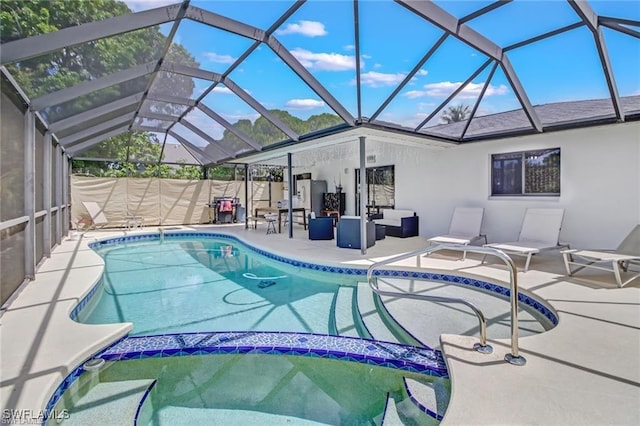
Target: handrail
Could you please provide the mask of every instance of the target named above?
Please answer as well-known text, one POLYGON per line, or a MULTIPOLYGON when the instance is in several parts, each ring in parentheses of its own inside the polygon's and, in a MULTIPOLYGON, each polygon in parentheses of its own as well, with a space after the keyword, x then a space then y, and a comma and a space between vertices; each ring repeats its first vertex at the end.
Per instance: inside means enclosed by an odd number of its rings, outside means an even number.
POLYGON ((492 347, 486 344, 486 320, 482 312, 470 302, 462 299, 384 291, 379 289, 377 282, 377 276, 373 276, 373 271, 381 266, 418 256, 418 267, 420 267, 420 255, 429 254, 443 250, 447 250, 480 253, 485 255, 492 255, 504 261, 509 269, 510 274, 511 330, 511 353, 505 355, 505 361, 515 365, 522 365, 526 364, 526 359, 519 355, 518 338, 518 295, 517 270, 513 261, 505 252, 494 248, 471 246, 456 244, 441 244, 413 251, 380 261, 370 265, 367 271, 367 280, 374 293, 381 295, 454 303, 461 303, 471 308, 479 319, 480 325, 480 344, 473 345, 475 350, 484 353, 491 353, 492 347))

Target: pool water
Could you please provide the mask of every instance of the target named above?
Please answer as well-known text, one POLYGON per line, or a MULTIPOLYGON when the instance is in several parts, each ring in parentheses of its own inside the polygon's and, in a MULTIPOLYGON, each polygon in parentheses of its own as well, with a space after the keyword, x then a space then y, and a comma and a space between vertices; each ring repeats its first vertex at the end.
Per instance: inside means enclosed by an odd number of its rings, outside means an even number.
POLYGON ((83 391, 75 391, 80 397, 69 410, 69 420, 62 424, 80 424, 90 416, 96 416, 101 405, 120 403, 120 411, 107 410, 99 414, 105 424, 123 421, 122 413, 134 413, 135 404, 139 404, 143 389, 125 390, 126 383, 136 384, 145 379, 158 379, 138 411, 136 424, 161 425, 227 424, 232 425, 300 424, 365 425, 380 424, 389 397, 394 400, 404 424, 438 424, 435 419, 417 409, 407 394, 403 378, 409 378, 431 386, 448 386, 448 382, 438 378, 399 370, 344 361, 293 356, 280 356, 251 354, 239 355, 228 355, 152 358, 108 363, 99 374, 99 382, 105 390, 107 385, 121 385, 112 391, 93 396, 100 388, 88 389, 89 376, 84 376, 76 385, 88 387, 83 391), (127 410, 127 398, 132 406, 127 410))
POLYGON ((103 286, 90 305, 81 312, 80 322, 95 324, 130 322, 134 324, 132 335, 144 335, 201 331, 291 331, 336 334, 332 309, 333 302, 342 287, 353 288, 356 284, 353 277, 307 270, 281 263, 260 255, 238 242, 225 239, 185 239, 153 243, 135 243, 99 250, 105 261, 103 286))

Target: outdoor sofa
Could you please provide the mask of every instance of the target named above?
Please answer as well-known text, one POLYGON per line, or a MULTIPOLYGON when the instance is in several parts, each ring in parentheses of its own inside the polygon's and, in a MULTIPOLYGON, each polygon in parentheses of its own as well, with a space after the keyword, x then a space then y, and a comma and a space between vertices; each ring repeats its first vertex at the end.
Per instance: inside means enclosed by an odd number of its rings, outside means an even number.
POLYGON ((418 236, 419 232, 419 218, 414 211, 410 210, 394 209, 382 209, 381 213, 373 216, 376 225, 384 225, 386 228, 385 235, 390 236, 404 238, 409 237, 418 236))

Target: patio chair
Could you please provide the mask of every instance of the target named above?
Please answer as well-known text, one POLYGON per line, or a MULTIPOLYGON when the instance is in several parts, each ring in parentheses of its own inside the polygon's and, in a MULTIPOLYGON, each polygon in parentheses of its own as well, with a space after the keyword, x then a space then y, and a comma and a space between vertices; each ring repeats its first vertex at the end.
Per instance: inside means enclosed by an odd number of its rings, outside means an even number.
MULTIPOLYGON (((484 211, 484 208, 470 208, 456 207, 454 210, 448 232, 447 234, 433 237, 428 239, 429 245, 442 243, 468 245, 483 238, 486 245, 487 241, 486 234, 481 234, 481 228, 484 211)), ((464 251, 462 260, 466 260, 466 251, 464 251)))
POLYGON ((329 216, 319 217, 313 218, 310 214, 307 220, 308 220, 308 235, 310 240, 330 240, 334 239, 334 217, 329 216))
POLYGON ((559 236, 564 214, 564 209, 560 208, 553 208, 543 209, 530 208, 526 210, 519 236, 517 241, 485 244, 484 246, 494 248, 502 251, 510 255, 519 255, 527 257, 523 273, 527 272, 529 267, 532 256, 542 251, 565 248, 569 248, 569 244, 559 244, 559 236))
POLYGON ((91 202, 83 201, 82 203, 89 214, 92 222, 89 227, 84 231, 106 226, 109 222, 103 212, 103 209, 99 206, 97 202, 91 202))
POLYGON ((640 264, 640 225, 636 225, 618 247, 614 250, 586 250, 572 249, 560 251, 563 255, 564 261, 568 276, 572 276, 577 272, 585 268, 591 268, 604 271, 613 272, 616 280, 617 285, 621 288, 640 276, 640 272, 634 273, 623 282, 621 271, 628 272, 630 263, 640 264), (575 269, 571 270, 571 265, 577 266, 575 269))

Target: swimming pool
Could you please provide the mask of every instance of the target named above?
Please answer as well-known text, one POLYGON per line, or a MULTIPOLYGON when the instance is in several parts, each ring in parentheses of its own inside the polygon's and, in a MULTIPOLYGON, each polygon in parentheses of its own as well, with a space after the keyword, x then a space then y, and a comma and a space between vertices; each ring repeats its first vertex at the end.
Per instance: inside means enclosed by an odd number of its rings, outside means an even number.
MULTIPOLYGON (((78 321, 90 324, 133 322, 132 335, 143 335, 205 331, 295 331, 315 333, 338 334, 335 318, 336 299, 341 291, 351 292, 357 284, 353 277, 319 271, 312 271, 279 262, 259 254, 237 241, 221 238, 197 239, 186 237, 165 241, 101 247, 96 250, 106 260, 102 285, 91 304, 81 311, 78 321)), ((350 304, 351 311, 344 313, 354 321, 358 314, 350 304)))
MULTIPOLYGON (((256 422, 355 424, 377 423, 390 412, 410 423, 425 424, 441 420, 449 394, 448 373, 441 353, 425 345, 411 346, 415 339, 394 321, 393 304, 378 306, 368 286, 364 269, 313 264, 285 258, 245 244, 229 235, 185 232, 109 239, 91 245, 106 260, 103 280, 74 308, 71 317, 87 324, 128 321, 134 324, 132 334, 94 356, 107 362, 99 372, 80 365, 57 390, 46 408, 53 410, 68 409, 74 421, 100 418, 99 411, 114 412, 104 401, 121 401, 112 395, 134 395, 128 404, 139 424, 191 423, 207 419, 234 424, 256 422), (306 406, 301 402, 289 406, 278 397, 265 404, 262 389, 271 387, 268 395, 290 395, 295 400, 302 391, 294 385, 300 379, 312 395, 323 391, 325 404, 306 406), (354 390, 372 387, 364 373, 353 375, 353 371, 369 372, 378 378, 374 393, 354 402, 329 387, 347 377, 354 390), (341 409, 341 419, 313 414, 332 410, 332 401, 352 407, 369 404, 368 408, 341 409), (246 365, 237 371, 236 379, 221 379, 234 365, 246 365), (388 339, 369 320, 377 316, 379 327, 392 329, 388 339), (255 386, 255 378, 263 373, 271 385, 255 386), (198 381, 202 371, 211 372, 209 380, 198 381), (175 387, 182 391, 178 396, 172 391, 175 387)), ((508 304, 504 288, 473 279, 417 272, 385 270, 380 273, 390 282, 408 277, 438 283, 455 283, 477 293, 501 295, 507 312, 508 304)), ((558 319, 546 307, 522 294, 521 303, 536 311, 542 322, 552 323, 558 319)), ((449 318, 443 318, 443 324, 450 324, 449 318)))

